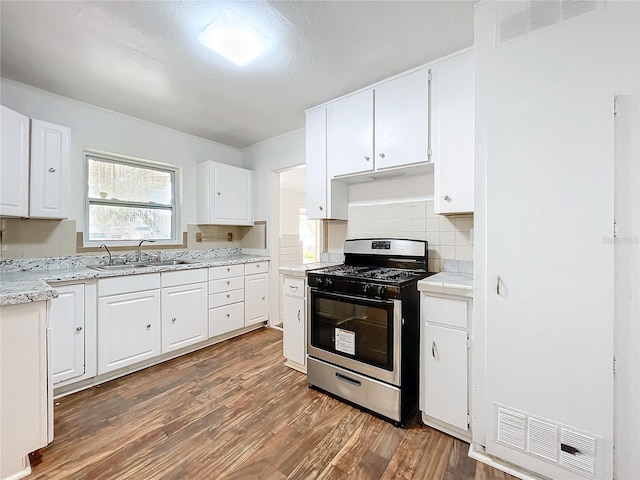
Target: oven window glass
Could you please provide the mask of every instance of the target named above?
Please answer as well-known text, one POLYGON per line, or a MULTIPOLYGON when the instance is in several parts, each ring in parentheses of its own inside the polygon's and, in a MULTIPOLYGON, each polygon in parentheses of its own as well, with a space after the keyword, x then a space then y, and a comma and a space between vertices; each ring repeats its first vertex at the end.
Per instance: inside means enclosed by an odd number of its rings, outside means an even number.
POLYGON ((310 329, 310 342, 314 347, 363 362, 393 372, 393 302, 373 301, 362 299, 346 298, 336 295, 315 292, 311 295, 312 303, 310 329))

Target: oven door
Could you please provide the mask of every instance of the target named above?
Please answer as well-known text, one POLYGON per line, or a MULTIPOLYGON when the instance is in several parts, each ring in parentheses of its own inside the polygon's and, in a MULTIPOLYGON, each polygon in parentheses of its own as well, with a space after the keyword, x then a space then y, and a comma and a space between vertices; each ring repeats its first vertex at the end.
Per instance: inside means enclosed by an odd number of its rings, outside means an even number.
POLYGON ((315 288, 308 288, 308 355, 394 385, 400 386, 401 305, 401 300, 382 300, 322 291, 315 288))

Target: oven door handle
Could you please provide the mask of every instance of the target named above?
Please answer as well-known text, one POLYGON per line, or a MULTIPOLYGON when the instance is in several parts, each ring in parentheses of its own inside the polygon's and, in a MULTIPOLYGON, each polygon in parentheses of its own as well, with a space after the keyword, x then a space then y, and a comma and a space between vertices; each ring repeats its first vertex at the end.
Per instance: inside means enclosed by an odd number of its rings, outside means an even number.
POLYGON ((330 298, 338 300, 351 300, 355 302, 361 303, 365 303, 383 305, 393 305, 395 300, 384 300, 367 297, 354 296, 340 293, 330 292, 322 290, 318 290, 317 288, 308 288, 312 294, 320 294, 326 298, 330 298))

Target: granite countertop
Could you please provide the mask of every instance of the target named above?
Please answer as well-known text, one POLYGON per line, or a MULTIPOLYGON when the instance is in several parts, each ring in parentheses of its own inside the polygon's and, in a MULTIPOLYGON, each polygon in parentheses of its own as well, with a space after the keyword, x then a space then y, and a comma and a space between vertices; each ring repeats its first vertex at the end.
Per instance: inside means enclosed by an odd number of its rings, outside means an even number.
POLYGON ((283 266, 278 269, 279 273, 284 275, 300 277, 306 277, 307 272, 309 271, 336 265, 339 265, 343 262, 315 262, 305 264, 290 266, 283 266))
POLYGON ((141 274, 205 268, 225 265, 249 263, 270 260, 268 256, 241 254, 237 255, 204 257, 189 260, 194 263, 175 265, 147 266, 128 270, 102 271, 85 266, 74 266, 66 268, 35 268, 23 271, 0 271, 0 306, 5 306, 31 302, 49 300, 58 296, 56 290, 49 283, 102 278, 141 274))
POLYGON ((469 297, 473 297, 473 273, 441 272, 421 280, 418 283, 418 290, 425 292, 448 294, 453 295, 469 297))

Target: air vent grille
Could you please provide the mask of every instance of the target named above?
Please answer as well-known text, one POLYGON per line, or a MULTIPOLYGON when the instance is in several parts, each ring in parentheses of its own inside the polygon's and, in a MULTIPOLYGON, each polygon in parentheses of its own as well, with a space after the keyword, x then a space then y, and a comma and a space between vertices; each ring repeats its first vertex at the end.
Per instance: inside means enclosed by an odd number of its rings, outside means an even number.
POLYGON ((596 472, 596 439, 573 431, 562 428, 561 431, 561 440, 562 444, 572 446, 571 450, 578 450, 572 453, 564 451, 560 451, 560 464, 564 467, 588 477, 594 477, 596 472))
POLYGON ((555 425, 532 418, 528 418, 528 446, 527 450, 531 453, 553 462, 557 463, 559 447, 558 443, 559 435, 559 428, 555 425))
POLYGON ((553 464, 559 467, 573 472, 585 478, 600 479, 604 476, 604 441, 602 437, 578 430, 551 420, 538 417, 497 403, 493 403, 493 423, 492 428, 494 441, 536 458, 553 464))
POLYGON ((599 9, 603 5, 602 1, 594 0, 532 0, 528 2, 516 2, 509 5, 510 11, 498 13, 495 31, 495 46, 500 47, 518 39, 525 38, 529 34, 556 24, 599 9))

